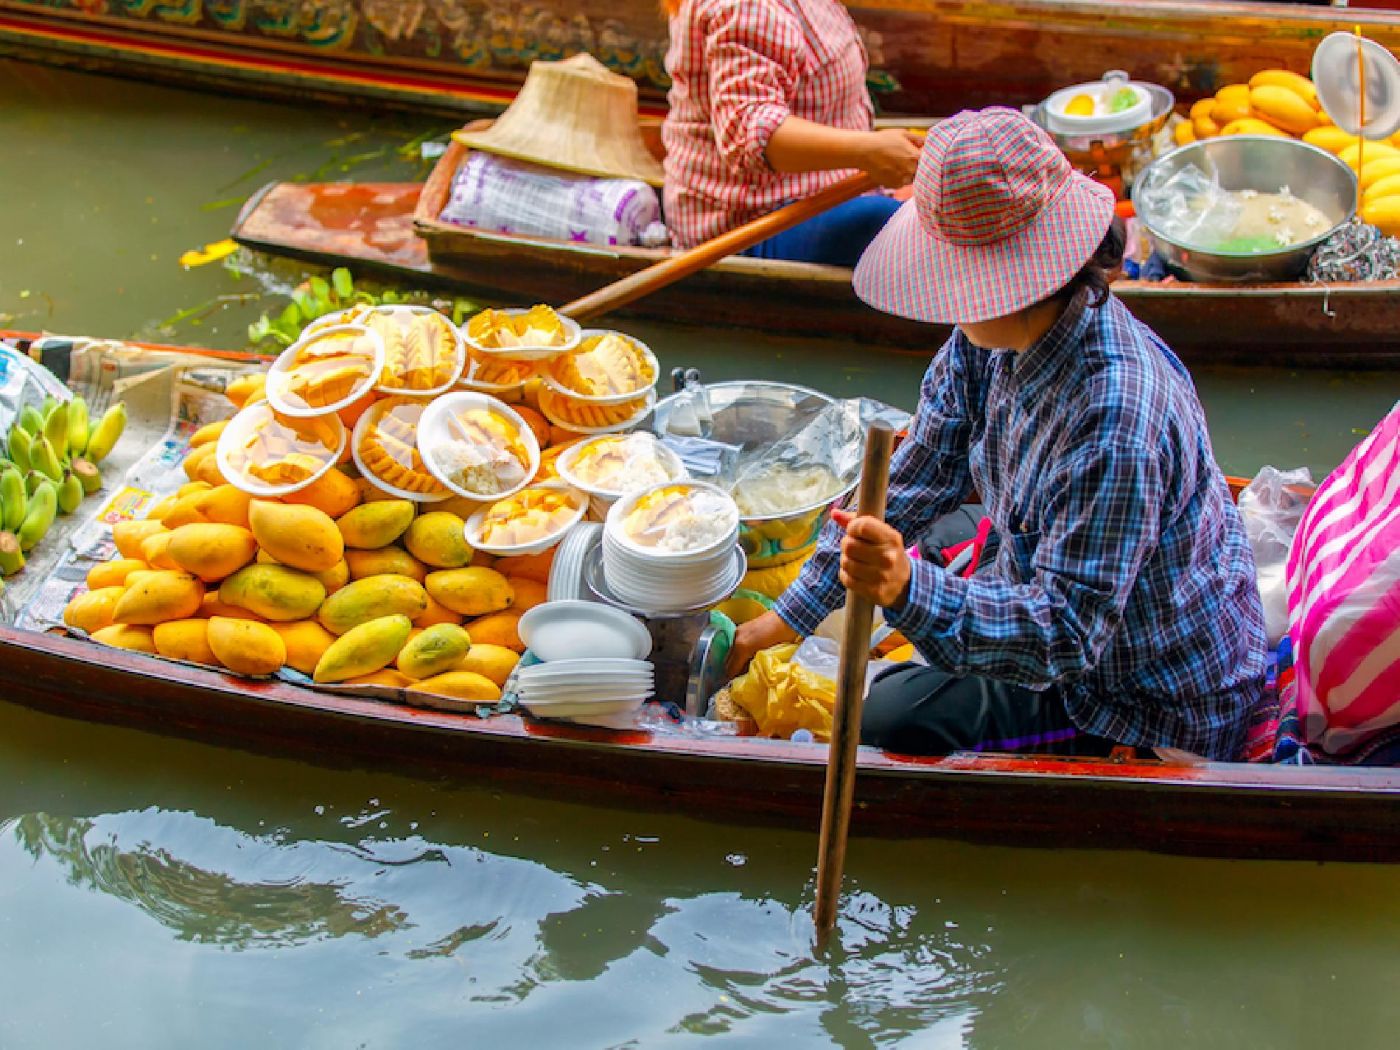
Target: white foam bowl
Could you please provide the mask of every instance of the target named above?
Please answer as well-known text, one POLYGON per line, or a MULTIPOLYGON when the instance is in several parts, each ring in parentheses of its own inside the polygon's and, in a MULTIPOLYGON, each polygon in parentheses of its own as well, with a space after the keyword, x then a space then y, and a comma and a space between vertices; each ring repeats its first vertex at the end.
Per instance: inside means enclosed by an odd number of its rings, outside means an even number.
POLYGON ((609 545, 624 558, 640 567, 686 563, 706 563, 726 554, 738 539, 739 511, 730 494, 714 485, 693 480, 661 482, 626 496, 613 505, 605 522, 605 552, 609 545), (709 494, 721 503, 733 523, 724 535, 703 546, 687 550, 668 550, 637 543, 626 535, 622 524, 638 503, 656 491, 672 487, 681 487, 700 493, 709 494))
POLYGON ((495 397, 475 392, 457 391, 434 398, 418 421, 418 447, 426 468, 443 484, 457 494, 474 500, 496 502, 524 489, 539 471, 540 453, 538 442, 533 431, 522 417, 509 406, 495 397), (502 417, 514 427, 526 451, 528 461, 522 465, 523 481, 499 492, 487 493, 472 490, 457 482, 447 467, 440 463, 437 456, 438 450, 449 441, 463 442, 448 416, 471 409, 484 409, 502 417))
POLYGON ((342 324, 323 327, 309 334, 305 334, 280 354, 268 370, 265 392, 267 402, 284 415, 296 418, 307 418, 331 415, 361 399, 374 390, 384 367, 385 349, 382 337, 378 332, 362 324, 342 324), (325 339, 349 335, 367 341, 371 349, 370 356, 359 355, 369 366, 369 374, 355 384, 348 395, 333 403, 323 406, 310 406, 290 393, 291 376, 301 368, 312 367, 311 364, 295 364, 297 356, 309 344, 325 339))
MULTIPOLYGON (((472 349, 484 357, 518 361, 536 361, 550 359, 578 348, 583 333, 577 322, 561 314, 559 318, 566 336, 564 343, 547 347, 535 346, 489 347, 476 340, 470 333, 471 318, 462 327, 463 338, 472 349)), ((513 317, 528 314, 531 308, 506 308, 495 312, 513 317)))
MULTIPOLYGON (((578 601, 559 601, 538 605, 525 613, 518 626, 521 640, 544 664, 522 669, 520 678, 527 681, 542 677, 551 671, 556 674, 576 674, 594 669, 598 665, 586 664, 589 659, 618 659, 644 662, 653 647, 651 635, 640 621, 620 610, 596 602, 578 601), (535 667, 544 667, 550 671, 536 671, 535 667)), ((652 675, 651 664, 612 672, 625 674, 652 675)))
POLYGON ((652 350, 644 343, 634 337, 620 331, 600 329, 583 329, 580 334, 580 344, 569 353, 585 353, 592 348, 583 345, 594 339, 601 340, 608 336, 617 336, 637 349, 650 371, 653 378, 651 382, 635 390, 616 394, 596 395, 584 394, 569 387, 553 376, 555 369, 565 355, 560 355, 551 361, 541 374, 541 378, 547 387, 559 394, 585 403, 603 405, 624 403, 642 396, 648 389, 654 389, 660 375, 659 364, 652 350))

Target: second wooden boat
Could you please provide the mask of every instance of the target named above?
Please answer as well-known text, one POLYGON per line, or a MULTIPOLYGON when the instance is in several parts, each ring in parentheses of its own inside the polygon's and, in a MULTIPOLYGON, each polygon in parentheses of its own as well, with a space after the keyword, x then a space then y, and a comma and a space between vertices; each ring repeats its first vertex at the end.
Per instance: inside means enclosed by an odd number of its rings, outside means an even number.
MULTIPOLYGON (((455 142, 439 161, 426 184, 271 183, 247 202, 234 227, 233 238, 250 248, 515 302, 568 301, 661 260, 666 252, 651 249, 597 246, 471 230, 438 220, 464 152, 455 142)), ((1392 367, 1400 361, 1400 328, 1394 321, 1400 282, 1362 282, 1332 285, 1208 285, 1188 283, 1119 282, 1114 290, 1134 312, 1188 360, 1267 366, 1392 367)), ((628 312, 635 316, 713 327, 730 326, 929 354, 946 338, 947 329, 910 322, 871 310, 853 294, 849 269, 812 264, 734 257, 636 304, 628 312)))

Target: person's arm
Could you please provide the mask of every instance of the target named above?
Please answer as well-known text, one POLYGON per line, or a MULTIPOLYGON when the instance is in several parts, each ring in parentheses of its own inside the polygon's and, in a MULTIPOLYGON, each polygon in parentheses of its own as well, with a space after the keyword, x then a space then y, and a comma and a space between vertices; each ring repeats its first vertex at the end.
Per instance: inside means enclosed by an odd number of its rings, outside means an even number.
POLYGON ((799 28, 789 19, 764 3, 732 3, 717 6, 706 28, 705 47, 711 102, 711 124, 718 153, 737 172, 758 180, 773 173, 857 169, 867 171, 883 185, 902 186, 911 182, 919 158, 919 136, 902 130, 860 131, 833 128, 790 115, 790 102, 802 77, 811 74, 811 56, 799 28))

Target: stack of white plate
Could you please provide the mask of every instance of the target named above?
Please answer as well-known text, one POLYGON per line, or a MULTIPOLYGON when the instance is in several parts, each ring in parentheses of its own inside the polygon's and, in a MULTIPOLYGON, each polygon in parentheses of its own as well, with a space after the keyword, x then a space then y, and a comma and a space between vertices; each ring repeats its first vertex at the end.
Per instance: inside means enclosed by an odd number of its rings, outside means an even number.
POLYGON ((529 610, 521 620, 518 632, 532 654, 543 662, 519 667, 514 673, 514 690, 522 706, 532 715, 612 728, 633 727, 638 711, 654 692, 654 670, 648 659, 653 640, 644 624, 624 612, 605 605, 583 601, 552 601, 529 610))
POLYGON ((717 487, 692 481, 676 481, 653 486, 621 499, 610 509, 603 533, 603 571, 609 591, 631 608, 659 613, 699 608, 724 600, 738 584, 743 570, 735 578, 739 515, 731 497, 717 487), (660 490, 684 492, 684 498, 693 501, 684 513, 702 522, 700 541, 678 549, 675 536, 660 537, 665 528, 648 530, 644 540, 629 532, 628 521, 638 504, 660 490), (704 524, 713 525, 705 535, 704 524))

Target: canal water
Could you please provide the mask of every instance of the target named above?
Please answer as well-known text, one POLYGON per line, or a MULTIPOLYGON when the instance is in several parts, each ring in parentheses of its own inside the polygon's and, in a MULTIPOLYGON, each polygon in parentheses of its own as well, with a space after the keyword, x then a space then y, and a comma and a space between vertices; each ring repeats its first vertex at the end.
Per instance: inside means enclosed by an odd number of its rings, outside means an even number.
MULTIPOLYGON (((854 841, 838 949, 818 960, 807 946, 815 817, 786 828, 751 828, 719 808, 698 820, 646 806, 604 809, 561 799, 304 764, 54 718, 0 702, 0 1048, 136 1047, 673 1046, 719 1035, 737 1045, 992 1047, 1391 1047, 1400 1028, 1400 874, 1388 867, 1215 861, 926 842, 854 841)), ((240 201, 267 179, 416 178, 424 170, 412 142, 449 130, 429 120, 374 117, 352 108, 292 108, 0 63, 0 326, 240 348, 249 321, 281 306, 292 269, 257 276, 251 261, 182 270, 179 255, 224 237, 240 201)), ((1396 374, 1259 371, 1197 371, 1221 464, 1247 475, 1264 463, 1329 470, 1400 395, 1396 374)), ((709 378, 794 377, 836 393, 868 393, 911 407, 922 362, 840 347, 648 326, 636 329, 671 363, 699 363, 709 378)))

